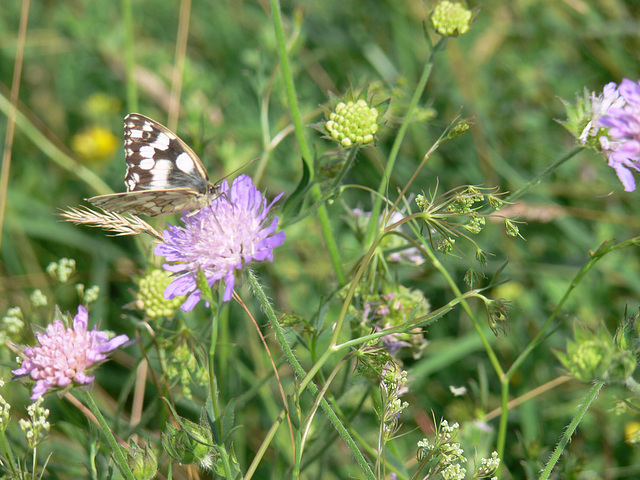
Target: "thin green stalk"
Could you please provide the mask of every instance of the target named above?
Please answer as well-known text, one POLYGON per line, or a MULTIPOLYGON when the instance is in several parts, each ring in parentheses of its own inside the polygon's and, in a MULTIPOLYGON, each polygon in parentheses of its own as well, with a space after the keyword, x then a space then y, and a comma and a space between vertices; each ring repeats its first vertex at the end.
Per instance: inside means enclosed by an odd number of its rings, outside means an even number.
POLYGON ((537 334, 529 343, 510 367, 507 371, 500 379, 502 387, 501 412, 501 418, 498 432, 497 447, 498 454, 502 459, 506 440, 507 426, 509 386, 510 378, 518 371, 519 367, 534 349, 542 340, 548 329, 560 311, 572 292, 577 286, 585 274, 602 258, 607 254, 618 249, 630 246, 637 246, 640 241, 640 237, 635 237, 631 239, 616 245, 612 244, 612 240, 606 241, 593 253, 585 264, 575 276, 555 308, 537 334))
MULTIPOLYGON (((274 330, 276 338, 280 344, 287 359, 296 372, 297 375, 302 378, 307 378, 308 374, 300 364, 295 356, 288 343, 274 311, 262 287, 253 273, 249 272, 249 282, 255 295, 256 295, 274 330)), ((327 400, 323 398, 320 405, 325 414, 345 443, 368 480, 375 480, 375 476, 369 465, 351 436, 331 407, 327 400)), ((314 383, 308 380, 308 388, 314 396, 318 396, 320 390, 314 383)), ((332 353, 329 349, 321 358, 330 356, 332 353)), ((299 386, 299 395, 304 391, 305 386, 299 386)))
POLYGON ((501 408, 496 445, 496 450, 498 454, 499 458, 504 458, 504 451, 506 443, 506 438, 508 419, 508 407, 510 387, 509 384, 509 377, 503 374, 500 378, 501 388, 501 408))
POLYGON ((33 449, 31 475, 32 480, 36 480, 37 459, 37 446, 33 449))
POLYGON ((557 170, 560 166, 584 149, 585 147, 580 146, 569 152, 552 164, 522 187, 504 199, 505 202, 513 202, 525 194, 528 190, 542 182, 547 177, 557 170))
POLYGON ((547 480, 551 474, 552 471, 581 421, 591 405, 604 385, 604 382, 596 382, 593 386, 580 407, 576 415, 568 426, 556 448, 551 456, 549 461, 543 470, 538 480, 547 480))
MULTIPOLYGON (((16 126, 46 155, 58 165, 84 182, 99 195, 113 193, 113 191, 101 178, 92 171, 85 167, 63 151, 50 140, 18 109, 16 112, 16 126)), ((4 114, 8 116, 11 108, 11 103, 5 96, 0 93, 0 109, 4 114)))
POLYGON ((215 312, 214 312, 212 307, 212 319, 211 332, 208 367, 209 371, 209 385, 212 404, 218 436, 218 441, 222 442, 222 426, 220 420, 220 415, 218 403, 217 388, 217 383, 215 379, 214 361, 218 334, 218 313, 219 315, 221 305, 217 304, 215 312))
POLYGON ((290 65, 284 33, 280 3, 278 0, 270 0, 270 6, 277 43, 279 58, 281 65, 288 101, 294 127, 294 133, 302 156, 307 165, 312 180, 314 175, 313 157, 304 133, 304 129, 297 99, 294 80, 290 65))
POLYGON ((234 478, 232 473, 231 468, 229 461, 229 457, 223 444, 219 444, 217 448, 220 455, 220 460, 222 461, 223 469, 225 473, 225 478, 229 479, 234 478))
POLYGON ((132 8, 132 4, 131 0, 122 0, 121 3, 123 14, 123 20, 125 35, 125 64, 126 86, 127 107, 130 112, 138 112, 138 97, 135 76, 135 56, 134 32, 132 8))
MULTIPOLYGON (((470 308, 466 300, 462 300, 460 303, 465 312, 468 316, 473 326, 481 340, 492 365, 499 378, 505 373, 502 368, 496 355, 473 312, 470 308)), ((463 296, 455 282, 448 272, 430 249, 423 246, 423 249, 427 254, 433 265, 445 279, 456 296, 461 297, 463 296)))
MULTIPOLYGON (((294 133, 302 156, 309 170, 311 181, 315 176, 313 157, 304 133, 304 128, 297 99, 294 80, 291 70, 284 33, 280 4, 278 0, 270 0, 270 4, 279 55, 289 106, 294 127, 294 133)), ((318 208, 319 221, 331 260, 339 285, 344 285, 346 280, 336 241, 331 230, 328 213, 324 204, 318 208)), ((311 190, 312 196, 315 201, 321 198, 322 194, 319 184, 314 184, 311 190)))
POLYGON ((110 428, 100 410, 95 403, 91 395, 87 392, 81 389, 76 390, 80 396, 83 397, 87 405, 100 424, 102 432, 110 446, 114 460, 122 475, 129 480, 136 480, 132 472, 127 463, 120 446, 113 435, 110 428))
POLYGON ((264 438, 242 480, 250 480, 255 473, 269 445, 275 436, 278 429, 286 416, 286 408, 283 408, 264 438))
POLYGON ((528 356, 531 352, 540 342, 548 329, 562 308, 564 304, 583 277, 599 260, 612 251, 629 246, 637 246, 640 241, 640 237, 636 237, 618 244, 612 244, 613 240, 606 241, 592 254, 585 264, 575 276, 557 305, 537 334, 525 348, 511 366, 506 373, 507 378, 510 378, 517 370, 521 364, 528 356))
POLYGON ((367 240, 365 244, 370 244, 373 240, 378 223, 382 202, 382 198, 387 190, 389 181, 397 159, 401 145, 410 123, 415 109, 426 87, 432 69, 436 54, 443 49, 446 43, 447 37, 442 37, 433 48, 426 63, 413 95, 406 114, 395 138, 388 158, 386 168, 378 190, 379 196, 377 197, 372 210, 371 219, 367 233, 367 240))

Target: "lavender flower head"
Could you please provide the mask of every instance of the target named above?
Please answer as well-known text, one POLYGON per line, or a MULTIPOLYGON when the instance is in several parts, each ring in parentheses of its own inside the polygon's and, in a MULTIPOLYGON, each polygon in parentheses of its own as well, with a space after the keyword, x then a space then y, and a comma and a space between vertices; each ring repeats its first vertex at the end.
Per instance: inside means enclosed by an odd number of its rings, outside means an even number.
POLYGON ((589 141, 589 137, 594 137, 600 133, 602 127, 599 122, 601 118, 607 115, 610 107, 619 108, 624 106, 625 100, 620 95, 616 83, 610 82, 603 88, 603 92, 598 95, 594 92, 591 93, 588 104, 591 110, 588 114, 590 118, 586 126, 579 137, 581 143, 586 145, 589 141))
POLYGON ((88 315, 86 308, 80 305, 73 322, 73 328, 68 327, 60 320, 55 320, 47 326, 45 333, 36 334, 39 345, 24 348, 25 357, 20 368, 11 372, 18 376, 28 375, 37 382, 32 392, 31 400, 36 400, 43 395, 50 389, 58 387, 64 388, 74 382, 81 384, 89 384, 94 380, 94 376, 88 376, 87 371, 95 364, 103 361, 107 358, 106 353, 110 352, 123 345, 129 338, 125 335, 119 335, 109 340, 106 332, 98 331, 96 326, 92 331, 87 331, 88 315))
POLYGON ((210 287, 222 278, 226 283, 222 301, 231 301, 235 282, 235 271, 241 269, 251 261, 273 261, 273 249, 283 244, 285 237, 285 232, 274 233, 277 227, 278 217, 274 217, 269 224, 265 225, 270 208, 283 194, 278 195, 269 205, 263 195, 253 184, 251 178, 246 175, 241 175, 234 180, 230 188, 225 180, 220 186, 221 194, 210 205, 191 216, 184 214, 182 218, 184 226, 170 226, 163 233, 165 242, 156 245, 155 254, 165 257, 168 263, 163 265, 165 269, 179 275, 164 291, 165 298, 171 299, 178 296, 189 295, 181 308, 185 311, 191 311, 201 298, 201 293, 197 285, 197 272, 201 269, 210 287))
POLYGON ((603 151, 608 159, 608 163, 616 172, 626 191, 634 191, 636 186, 631 169, 640 171, 640 83, 624 78, 617 90, 624 103, 615 102, 608 110, 606 115, 601 117, 598 122, 601 127, 608 127, 608 135, 599 137, 603 151))

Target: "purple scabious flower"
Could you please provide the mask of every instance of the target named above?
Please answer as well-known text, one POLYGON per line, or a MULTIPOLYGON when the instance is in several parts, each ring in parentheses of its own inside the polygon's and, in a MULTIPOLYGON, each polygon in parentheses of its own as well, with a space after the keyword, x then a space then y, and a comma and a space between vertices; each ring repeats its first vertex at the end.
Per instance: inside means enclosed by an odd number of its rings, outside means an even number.
POLYGON ((96 326, 92 331, 87 331, 88 315, 86 308, 80 305, 73 322, 73 328, 68 327, 60 320, 55 320, 47 326, 45 333, 41 333, 36 335, 39 344, 33 347, 26 347, 24 353, 26 357, 22 362, 21 368, 11 372, 18 376, 28 375, 37 382, 32 391, 31 400, 36 400, 43 395, 50 389, 58 387, 64 388, 74 382, 81 384, 90 384, 95 378, 87 375, 87 370, 95 364, 103 361, 107 358, 106 354, 119 347, 129 340, 126 335, 119 335, 109 340, 106 332, 98 331, 96 326))
POLYGON ((600 119, 608 114, 610 108, 622 108, 625 104, 625 100, 621 97, 616 83, 611 82, 604 86, 602 93, 598 95, 593 91, 590 96, 590 119, 579 138, 581 144, 587 144, 590 137, 595 137, 601 130, 600 119))
POLYGON ((163 265, 165 269, 179 275, 164 291, 165 298, 171 299, 178 296, 189 295, 181 307, 185 311, 191 311, 201 298, 201 293, 197 285, 197 276, 199 269, 204 274, 210 286, 223 278, 226 284, 222 301, 231 301, 235 282, 235 271, 241 269, 251 261, 273 261, 273 249, 283 244, 285 237, 285 232, 274 233, 277 227, 278 217, 274 217, 270 223, 266 225, 269 211, 272 206, 283 194, 278 195, 269 205, 263 195, 253 184, 251 178, 246 175, 241 175, 234 180, 230 188, 225 180, 220 186, 221 194, 212 201, 211 205, 190 216, 184 213, 182 219, 184 226, 170 226, 163 233, 165 242, 156 245, 155 254, 165 257, 168 263, 163 265))
POLYGON ((634 191, 636 187, 632 169, 640 172, 640 83, 624 78, 618 89, 619 94, 624 100, 624 104, 611 106, 606 115, 597 120, 601 126, 608 128, 607 136, 601 136, 600 141, 603 151, 608 159, 608 163, 616 172, 626 191, 634 191))

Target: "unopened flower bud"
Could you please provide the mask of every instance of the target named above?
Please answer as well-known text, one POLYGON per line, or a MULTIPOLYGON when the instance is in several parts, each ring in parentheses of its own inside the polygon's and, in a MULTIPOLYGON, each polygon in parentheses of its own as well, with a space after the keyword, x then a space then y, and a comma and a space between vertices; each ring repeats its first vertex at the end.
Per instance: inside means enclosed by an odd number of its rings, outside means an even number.
POLYGON ((207 429, 193 422, 183 418, 182 422, 189 431, 177 428, 170 424, 166 424, 168 433, 162 433, 162 445, 166 452, 175 460, 182 464, 190 464, 207 462, 211 456, 212 452, 212 441, 210 433, 207 429))
POLYGON ((375 135, 379 128, 378 121, 379 112, 375 107, 371 107, 365 100, 360 99, 356 101, 339 102, 335 107, 334 111, 329 113, 325 128, 329 135, 343 147, 348 148, 358 145, 364 145, 372 143, 375 135))
POLYGON ((146 445, 143 451, 135 442, 131 442, 130 447, 126 452, 126 461, 136 480, 149 480, 154 479, 158 470, 157 458, 153 450, 146 445))
POLYGON ((436 32, 442 36, 457 36, 462 35, 468 32, 471 26, 472 12, 459 2, 453 2, 446 0, 439 3, 435 8, 431 16, 431 21, 436 32))
POLYGON ((184 297, 182 296, 171 299, 166 299, 163 293, 165 289, 172 281, 170 274, 164 270, 154 269, 146 274, 143 278, 139 279, 138 283, 139 289, 136 295, 138 301, 137 306, 144 311, 147 316, 152 319, 173 317, 173 316, 184 301, 184 297))

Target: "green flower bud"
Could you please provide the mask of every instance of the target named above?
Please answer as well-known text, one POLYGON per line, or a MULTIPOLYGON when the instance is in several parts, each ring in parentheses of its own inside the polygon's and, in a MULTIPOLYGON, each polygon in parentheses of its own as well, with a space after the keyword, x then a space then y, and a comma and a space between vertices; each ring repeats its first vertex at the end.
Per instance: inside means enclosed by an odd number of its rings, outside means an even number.
POLYGON ((556 356, 575 378, 582 381, 589 382, 596 380, 601 381, 623 381, 633 374, 636 367, 636 358, 631 351, 619 348, 612 337, 603 326, 598 333, 592 333, 576 326, 574 330, 574 341, 567 342, 567 353, 556 352, 556 356))
POLYGON ((486 299, 485 304, 487 311, 489 325, 495 336, 499 338, 501 334, 506 335, 509 329, 508 304, 503 300, 494 300, 486 299))
POLYGON ((470 127, 471 123, 469 120, 465 119, 458 122, 450 132, 446 138, 452 139, 465 134, 470 127))
POLYGON ((164 449, 173 459, 182 464, 211 464, 212 448, 212 440, 209 430, 195 423, 185 419, 181 419, 188 431, 177 428, 170 424, 166 424, 168 433, 162 433, 162 444, 164 449))
POLYGON ((158 470, 157 458, 153 450, 146 445, 143 451, 136 443, 132 441, 129 446, 129 450, 126 451, 126 461, 136 480, 150 480, 154 478, 158 470))
POLYGON ((365 145, 373 142, 374 136, 378 130, 379 126, 377 122, 379 114, 378 109, 371 107, 363 98, 356 101, 339 102, 335 107, 334 111, 329 113, 327 121, 324 126, 330 137, 339 143, 342 147, 347 148, 358 145, 365 145))
POLYGON ((184 297, 179 297, 169 300, 164 297, 164 290, 170 284, 172 280, 168 272, 160 269, 154 269, 144 277, 138 280, 138 285, 139 289, 136 295, 137 299, 136 305, 139 309, 144 311, 147 316, 152 319, 172 317, 184 301, 184 297))
POLYGON ((518 226, 511 220, 507 218, 505 218, 505 223, 506 231, 507 235, 513 237, 520 236, 518 226))
POLYGON ((436 32, 442 36, 458 36, 467 33, 470 29, 472 17, 472 12, 460 3, 446 0, 438 4, 431 15, 431 21, 436 32))

